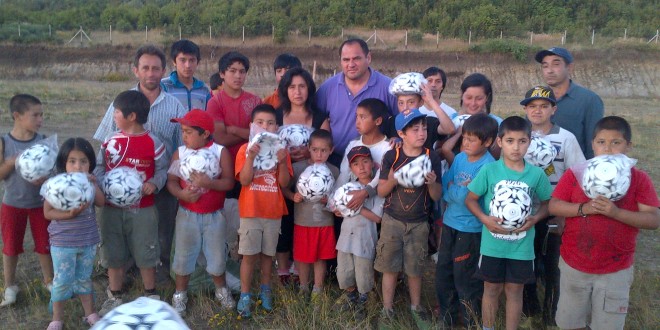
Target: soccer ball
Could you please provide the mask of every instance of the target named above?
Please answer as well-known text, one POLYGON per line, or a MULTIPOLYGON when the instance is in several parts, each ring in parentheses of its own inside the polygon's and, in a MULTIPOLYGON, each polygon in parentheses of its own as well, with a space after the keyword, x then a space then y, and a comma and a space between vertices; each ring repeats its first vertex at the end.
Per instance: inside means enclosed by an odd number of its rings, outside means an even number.
POLYGON ((390 94, 395 95, 421 94, 421 85, 428 82, 427 81, 422 74, 415 72, 410 72, 408 73, 400 74, 392 80, 389 86, 389 90, 390 94))
POLYGON ((102 184, 102 189, 107 201, 114 205, 122 208, 132 206, 136 204, 141 200, 142 192, 143 179, 137 170, 127 167, 117 167, 108 172, 103 179, 102 184))
POLYGON ((284 147, 284 144, 277 134, 267 132, 263 132, 254 136, 248 145, 247 149, 248 149, 257 142, 260 146, 260 150, 254 160, 253 167, 257 170, 271 170, 277 165, 277 152, 284 147))
POLYGON ((613 201, 619 200, 625 196, 630 186, 631 180, 631 168, 634 164, 633 160, 621 154, 615 155, 603 155, 592 158, 588 161, 582 177, 582 187, 587 197, 592 198, 596 198, 599 194, 613 201))
POLYGON ((328 194, 334 186, 335 180, 333 175, 329 168, 324 164, 314 164, 307 167, 300 176, 297 185, 297 190, 307 201, 316 202, 322 199, 322 197, 328 194))
POLYGON ((530 144, 528 148, 527 152, 524 157, 526 161, 533 165, 538 167, 545 168, 549 166, 554 160, 557 155, 557 150, 551 143, 551 142, 544 138, 539 136, 533 136, 530 141, 530 144))
POLYGON ((41 189, 42 195, 45 199, 53 208, 64 211, 67 211, 78 208, 86 203, 92 202, 94 198, 95 189, 85 173, 76 172, 72 173, 61 173, 51 178, 45 182, 41 189))
POLYGON ((420 187, 424 185, 426 180, 426 175, 431 172, 431 161, 428 155, 423 154, 399 169, 394 173, 394 177, 398 182, 401 185, 406 188, 420 187))
POLYGON ((356 210, 348 209, 347 204, 352 200, 352 195, 347 193, 351 191, 362 190, 364 187, 360 183, 356 182, 348 182, 337 189, 332 197, 335 205, 336 209, 340 211, 343 217, 349 217, 354 216, 360 213, 361 207, 356 210))
POLYGON ((49 175, 53 170, 57 156, 57 152, 45 145, 41 144, 37 144, 28 148, 20 154, 16 161, 16 168, 21 176, 27 181, 32 182, 49 175))
POLYGON ((453 123, 456 129, 460 128, 459 127, 464 125, 464 122, 472 115, 467 114, 463 114, 458 116, 453 119, 452 120, 453 123))
POLYGON ((501 183, 497 183, 494 189, 494 195, 490 202, 490 214, 502 220, 501 224, 504 229, 511 230, 517 229, 523 226, 532 209, 532 199, 525 189, 521 187, 511 186, 501 183))
POLYGON ((195 150, 188 154, 181 160, 179 169, 182 178, 190 182, 190 177, 193 172, 197 172, 206 174, 212 179, 216 178, 220 174, 221 170, 219 163, 219 158, 212 151, 207 148, 200 148, 202 149, 195 150))
POLYGON ((161 301, 144 297, 140 297, 132 302, 120 305, 109 312, 91 328, 95 330, 110 329, 151 329, 155 330, 178 329, 190 329, 174 309, 166 303, 161 301))
POLYGON ((305 146, 309 144, 309 140, 311 131, 307 126, 298 124, 293 124, 291 125, 283 126, 279 133, 280 139, 285 142, 288 147, 296 147, 305 146))

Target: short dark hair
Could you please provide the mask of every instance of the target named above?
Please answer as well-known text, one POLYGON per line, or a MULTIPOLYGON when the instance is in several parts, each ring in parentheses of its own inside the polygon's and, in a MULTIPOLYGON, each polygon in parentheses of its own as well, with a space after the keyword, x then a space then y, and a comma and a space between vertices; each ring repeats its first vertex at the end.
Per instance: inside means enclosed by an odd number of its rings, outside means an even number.
POLYGON ((222 78, 218 72, 211 74, 209 81, 211 90, 215 90, 218 89, 223 83, 224 82, 222 78))
POLYGON ((29 107, 36 105, 42 105, 41 101, 36 97, 32 95, 28 94, 16 94, 10 99, 9 106, 11 113, 17 113, 22 114, 29 109, 29 107))
POLYGON ((219 72, 224 73, 232 64, 236 62, 240 62, 245 68, 246 72, 249 71, 250 63, 248 58, 244 55, 236 51, 231 51, 226 53, 220 58, 218 62, 219 72))
POLYGON ((344 46, 346 45, 359 44, 365 56, 367 56, 368 55, 370 51, 368 45, 363 39, 357 38, 351 38, 342 42, 342 43, 339 48, 339 53, 340 57, 344 46))
POLYGON ((272 114, 276 119, 277 117, 276 111, 275 109, 272 105, 268 104, 260 104, 255 107, 252 111, 251 116, 251 122, 253 122, 255 117, 258 113, 268 113, 272 114))
POLYGON ((150 102, 144 94, 135 90, 129 90, 122 92, 117 96, 113 102, 113 107, 120 110, 125 118, 129 116, 132 112, 136 114, 136 121, 140 124, 144 124, 147 122, 150 109, 150 102))
POLYGON ((425 116, 421 116, 423 117, 419 117, 412 120, 400 130, 403 132, 404 132, 413 126, 421 123, 423 125, 427 125, 427 117, 425 116))
POLYGON ((497 136, 501 138, 508 132, 524 132, 531 139, 531 126, 529 122, 523 118, 519 116, 510 116, 502 121, 499 127, 498 135, 497 136))
POLYGON ((163 70, 166 66, 166 57, 164 51, 152 44, 148 44, 140 47, 136 52, 134 59, 134 67, 139 68, 139 62, 140 58, 144 55, 149 55, 158 56, 161 61, 163 70))
POLYGON ((302 64, 299 58, 294 55, 290 53, 284 53, 280 54, 275 58, 273 66, 274 72, 278 69, 284 68, 289 69, 300 67, 302 67, 302 64))
POLYGON ((608 116, 604 117, 597 122, 595 126, 592 139, 595 138, 598 133, 603 130, 614 130, 620 132, 628 143, 632 142, 632 132, 630 124, 623 118, 618 116, 608 116))
POLYGON ((309 142, 311 146, 312 141, 317 139, 322 140, 326 140, 324 141, 328 142, 331 147, 334 147, 333 139, 332 135, 328 130, 322 129, 315 129, 310 135, 310 137, 309 142))
POLYGON ((89 173, 92 173, 95 168, 96 164, 96 158, 95 151, 92 145, 85 139, 81 137, 76 137, 74 138, 70 138, 63 142, 59 150, 56 160, 56 168, 59 173, 63 173, 66 172, 66 165, 69 155, 71 151, 76 150, 80 151, 88 158, 89 164, 89 173))
POLYGON ((280 106, 284 113, 290 112, 291 108, 291 102, 288 97, 288 89, 291 85, 294 77, 299 76, 304 79, 308 89, 308 96, 305 105, 306 109, 311 112, 316 110, 315 103, 316 85, 310 73, 306 70, 300 67, 296 67, 288 70, 281 78, 278 88, 278 93, 281 104, 280 106))
POLYGON ((186 39, 182 39, 173 43, 171 47, 170 54, 172 61, 175 61, 177 56, 181 53, 194 55, 198 62, 201 58, 201 54, 200 49, 198 45, 191 41, 186 39))
POLYGON ((426 78, 427 78, 434 75, 440 75, 443 86, 443 88, 440 92, 440 96, 443 93, 446 87, 447 77, 445 71, 437 67, 433 66, 432 66, 423 71, 422 75, 426 78))
POLYGON ((362 108, 368 111, 371 115, 374 120, 381 118, 384 120, 388 117, 389 113, 387 106, 382 100, 375 98, 368 98, 361 101, 356 107, 362 108))
POLYGON ((498 124, 496 120, 489 115, 481 113, 470 116, 464 123, 462 129, 462 134, 468 134, 476 136, 482 143, 487 141, 490 138, 493 143, 498 133, 498 124))
POLYGON ((483 87, 484 91, 487 96, 486 107, 487 113, 490 115, 493 98, 493 94, 492 85, 489 79, 484 75, 480 73, 473 73, 466 77, 463 81, 460 87, 461 91, 461 98, 460 105, 462 106, 463 102, 462 97, 466 90, 471 87, 483 87))

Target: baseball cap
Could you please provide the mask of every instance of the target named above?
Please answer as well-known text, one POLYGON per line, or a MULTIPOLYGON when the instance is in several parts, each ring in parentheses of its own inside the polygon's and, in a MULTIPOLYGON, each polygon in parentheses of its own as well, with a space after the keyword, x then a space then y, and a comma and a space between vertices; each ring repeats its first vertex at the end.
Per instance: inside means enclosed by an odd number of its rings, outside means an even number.
POLYGON ((176 118, 170 119, 170 122, 177 122, 181 124, 194 127, 196 126, 208 131, 213 135, 214 129, 214 121, 212 117, 206 112, 202 110, 198 109, 193 109, 180 118, 176 118))
POLYGON ((556 105, 556 99, 553 91, 551 88, 544 86, 536 86, 525 93, 525 99, 520 102, 521 105, 525 106, 532 101, 537 99, 541 99, 549 101, 553 106, 556 105))
POLYGON ((573 57, 569 51, 567 49, 559 47, 552 47, 547 50, 543 50, 538 52, 535 56, 535 60, 539 63, 542 63, 544 57, 548 56, 549 55, 555 55, 561 57, 565 60, 567 64, 569 64, 573 62, 573 57))
POLYGON ((405 112, 400 112, 395 118, 395 129, 398 131, 403 130, 404 126, 405 127, 411 122, 415 119, 422 117, 427 117, 427 115, 423 114, 418 110, 420 109, 412 109, 414 110, 403 111, 405 112))
POLYGON ((347 155, 348 162, 351 163, 355 157, 367 157, 372 158, 371 152, 369 148, 365 146, 356 146, 351 149, 347 155))

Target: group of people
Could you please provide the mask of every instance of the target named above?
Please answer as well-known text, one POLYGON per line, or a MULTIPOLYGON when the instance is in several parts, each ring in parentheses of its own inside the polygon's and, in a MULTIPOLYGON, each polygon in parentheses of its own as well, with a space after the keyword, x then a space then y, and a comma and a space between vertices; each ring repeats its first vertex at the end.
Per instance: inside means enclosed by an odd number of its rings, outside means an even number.
POLYGON ((451 109, 441 98, 448 80, 444 71, 434 66, 424 71, 422 82, 396 87, 393 80, 370 67, 371 53, 363 39, 348 39, 339 48, 342 72, 328 79, 319 88, 294 54, 280 54, 273 64, 278 88, 263 100, 243 89, 250 66, 249 58, 234 50, 220 57, 217 76, 211 77, 212 89, 194 76, 202 54, 191 40, 176 41, 169 54, 175 70, 163 79, 167 62, 164 52, 151 44, 137 49, 132 69, 139 83, 131 90, 120 93, 107 110, 93 138, 102 143, 97 157, 90 143, 82 138, 67 139, 59 149, 56 172, 84 172, 95 186, 95 200, 71 211, 57 210, 39 195, 40 182, 26 182, 14 169, 16 154, 46 137, 38 132, 44 115, 40 100, 32 95, 18 94, 9 103, 15 126, 0 143, 0 177, 6 182, 1 214, 5 291, 1 306, 13 305, 19 292, 15 272, 28 218, 45 281, 51 296, 53 319, 47 329, 61 329, 65 300, 78 295, 84 310, 84 320, 91 325, 125 300, 124 275, 133 263, 139 270, 145 296, 159 300, 155 269, 161 264, 174 273, 175 289, 170 305, 181 315, 185 315, 191 277, 208 272, 215 288, 215 298, 224 309, 236 309, 240 317, 249 318, 256 308, 253 290, 265 311, 273 310, 272 272, 274 258, 280 283, 295 288, 316 304, 324 293, 329 261, 336 260, 336 278, 342 293, 335 303, 340 310, 355 309, 359 316, 376 285, 374 270, 381 274, 382 310, 379 323, 392 326, 397 282, 406 279, 412 317, 419 328, 433 327, 433 317, 420 300, 430 247, 438 251, 435 278, 437 322, 451 327, 482 325, 484 329, 494 329, 501 294, 506 294, 506 329, 517 329, 522 315, 542 314, 545 324, 564 328, 623 329, 627 309, 637 231, 660 226, 659 202, 648 174, 633 168, 630 190, 621 201, 586 197, 571 167, 595 156, 626 153, 632 145, 631 128, 623 117, 603 117, 603 103, 597 95, 570 80, 574 57, 565 49, 556 47, 536 53, 547 86, 532 87, 521 102, 523 115, 502 119, 491 112, 493 89, 489 79, 478 72, 467 76, 461 84, 460 110, 451 109), (359 183, 346 206, 352 211, 347 215, 327 207, 329 196, 311 202, 297 189, 297 182, 309 166, 327 165, 335 180, 335 189, 349 182, 359 183), (122 165, 137 169, 143 177, 142 199, 129 209, 108 203, 97 183, 107 172, 122 165), (509 230, 488 208, 496 188, 520 189, 539 202, 521 227, 509 230), (307 145, 280 149, 274 153, 275 167, 262 169, 255 161, 266 146, 249 142, 259 132, 273 132, 290 125, 304 125, 311 131, 307 145), (219 175, 212 177, 195 171, 186 179, 177 174, 181 161, 203 148, 218 159, 219 175), (558 152, 548 168, 535 167, 524 160, 533 132, 543 135, 558 152), (94 311, 91 276, 97 249, 109 278, 107 298, 98 314, 94 311), (403 186, 394 173, 422 156, 432 164, 421 186, 403 186), (226 279, 227 264, 235 237, 240 263, 240 295, 235 301, 226 279), (542 305, 537 296, 537 278, 546 284, 542 305), (260 285, 258 292, 251 287, 258 264, 260 285), (471 115, 457 127, 452 120, 462 115, 471 115))

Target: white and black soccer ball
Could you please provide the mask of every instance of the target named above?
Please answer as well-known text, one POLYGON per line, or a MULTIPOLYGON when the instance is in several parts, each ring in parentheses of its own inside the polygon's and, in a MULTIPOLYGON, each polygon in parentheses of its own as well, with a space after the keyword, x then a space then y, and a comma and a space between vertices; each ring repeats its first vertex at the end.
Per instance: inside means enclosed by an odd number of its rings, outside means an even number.
POLYGON ((603 155, 595 157, 587 161, 587 165, 583 173, 582 180, 582 187, 587 197, 594 198, 601 195, 613 201, 619 200, 625 196, 630 186, 631 180, 631 169, 634 164, 633 160, 622 154, 615 155, 603 155))
POLYGON ((535 166, 540 167, 545 169, 547 167, 553 162, 557 155, 557 150, 550 141, 540 136, 533 136, 530 141, 530 144, 528 148, 527 152, 524 157, 526 161, 535 166))
POLYGON ((459 115, 452 119, 452 121, 456 129, 457 129, 461 126, 463 126, 465 122, 471 115, 467 114, 462 114, 464 115, 459 115))
POLYGON ((131 302, 123 304, 113 309, 94 325, 91 329, 96 330, 125 329, 156 330, 168 330, 175 329, 179 330, 190 329, 183 320, 173 308, 165 302, 145 297, 140 297, 131 302))
POLYGON ((221 171, 217 155, 207 148, 202 148, 189 152, 180 162, 179 170, 182 178, 190 182, 190 175, 194 172, 203 173, 207 175, 212 179, 217 178, 221 171))
POLYGON ((311 129, 304 125, 298 124, 293 124, 291 125, 287 125, 282 127, 279 133, 280 138, 289 148, 294 147, 308 146, 311 133, 311 129))
POLYGON ((397 76, 392 80, 389 86, 389 93, 393 95, 422 94, 421 85, 428 82, 421 73, 413 72, 408 72, 397 76))
POLYGON ((364 189, 364 186, 358 182, 348 182, 335 190, 333 197, 332 196, 336 209, 340 211, 343 217, 348 217, 357 215, 361 211, 361 207, 356 210, 353 210, 347 207, 353 196, 348 192, 364 189))
POLYGON ((517 229, 523 226, 527 217, 531 214, 532 208, 532 199, 525 189, 521 187, 510 186, 498 183, 495 187, 494 195, 490 202, 490 214, 502 220, 501 226, 508 230, 512 230, 517 229))
POLYGON ((108 202, 116 206, 123 208, 135 205, 140 201, 142 194, 143 179, 139 172, 133 168, 125 167, 117 167, 106 173, 102 182, 102 189, 108 202))
POLYGON ((93 202, 95 191, 94 185, 89 180, 85 173, 75 172, 70 173, 61 173, 51 178, 45 182, 41 189, 41 194, 52 207, 59 210, 66 211, 78 208, 86 203, 93 202))
POLYGON ((284 147, 284 143, 277 134, 267 132, 263 132, 254 136, 248 145, 246 152, 248 152, 251 146, 257 143, 260 145, 260 150, 253 162, 253 167, 258 170, 272 170, 277 164, 277 152, 284 147))
POLYGON ((431 172, 432 168, 431 161, 428 155, 424 154, 398 169, 394 174, 394 177, 401 186, 408 188, 422 187, 426 181, 426 175, 431 172))
POLYGON ((35 144, 22 152, 16 160, 16 168, 21 176, 27 181, 31 182, 40 179, 49 175, 53 172, 57 156, 57 152, 46 145, 40 144, 35 144))
POLYGON ((314 164, 307 167, 300 176, 297 183, 297 191, 302 195, 305 200, 313 202, 317 202, 330 193, 334 185, 335 181, 333 174, 326 164, 314 164))

